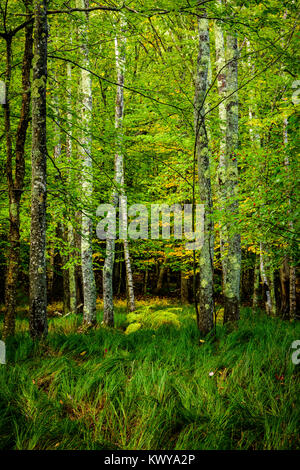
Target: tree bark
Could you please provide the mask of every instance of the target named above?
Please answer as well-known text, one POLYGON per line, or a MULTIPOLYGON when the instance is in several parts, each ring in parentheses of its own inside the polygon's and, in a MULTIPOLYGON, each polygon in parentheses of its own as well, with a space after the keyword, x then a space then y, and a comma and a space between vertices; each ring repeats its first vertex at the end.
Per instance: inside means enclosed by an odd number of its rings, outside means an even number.
POLYGON ((290 272, 288 260, 289 259, 285 256, 283 260, 279 271, 280 281, 281 304, 280 309, 280 313, 282 317, 286 319, 289 318, 289 290, 290 272))
POLYGON ((253 298, 253 308, 257 308, 258 306, 258 301, 260 282, 260 266, 259 257, 260 256, 256 255, 255 265, 254 272, 254 279, 253 298))
POLYGON ((199 7, 198 27, 199 39, 199 48, 197 64, 197 69, 195 89, 194 110, 195 142, 195 155, 197 159, 200 201, 205 206, 204 223, 204 240, 200 255, 200 271, 199 300, 198 327, 202 334, 207 334, 213 329, 213 268, 214 246, 214 236, 212 216, 212 202, 209 153, 205 121, 205 108, 204 108, 206 93, 208 89, 208 76, 210 56, 209 31, 209 26, 205 8, 199 7))
MULTIPOLYGON (((66 136, 66 155, 67 161, 71 168, 72 160, 72 150, 73 152, 72 143, 72 98, 71 100, 72 92, 72 66, 68 61, 67 66, 67 114, 68 132, 66 136)), ((68 272, 69 278, 70 308, 71 312, 77 314, 77 305, 76 282, 76 266, 73 260, 70 264, 68 272)), ((75 256, 75 237, 73 224, 69 220, 67 228, 67 237, 69 246, 71 250, 71 258, 75 256)), ((74 184, 71 171, 70 169, 68 177, 70 184, 74 184)), ((72 37, 71 40, 72 43, 72 37)))
MULTIPOLYGON (((220 154, 219 163, 217 171, 217 182, 219 203, 222 216, 220 227, 220 249, 223 279, 222 280, 223 292, 226 284, 226 267, 224 247, 227 234, 225 221, 226 211, 226 190, 225 186, 226 182, 226 130, 227 126, 226 105, 227 85, 227 81, 225 53, 225 44, 223 31, 220 25, 215 21, 215 37, 216 59, 217 80, 218 92, 220 102, 218 106, 220 139, 219 148, 220 154)), ((217 0, 221 3, 222 3, 222 0, 217 0)))
POLYGON ((189 299, 189 298, 188 279, 185 274, 184 271, 181 271, 181 303, 184 304, 188 303, 189 299))
POLYGON ((226 117, 227 121, 226 134, 226 178, 225 187, 226 199, 228 203, 226 210, 230 215, 231 219, 228 223, 226 230, 226 240, 224 248, 225 261, 224 259, 226 275, 224 285, 224 323, 229 322, 234 322, 239 319, 240 299, 241 256, 241 246, 240 235, 235 226, 236 219, 238 218, 238 175, 236 151, 238 147, 238 96, 236 91, 238 87, 238 54, 237 35, 228 33, 226 46, 227 50, 228 69, 227 74, 227 92, 229 96, 226 101, 226 117))
MULTIPOLYGON (((116 143, 115 166, 115 179, 114 177, 115 186, 112 197, 112 205, 116 208, 119 201, 122 215, 122 224, 127 226, 127 213, 125 200, 124 177, 123 135, 124 99, 124 93, 123 89, 125 77, 125 57, 126 38, 123 36, 125 25, 122 18, 121 20, 121 34, 115 38, 115 50, 117 77, 117 88, 115 112, 116 143)), ((103 271, 104 316, 103 320, 106 325, 110 326, 114 325, 113 287, 113 270, 115 255, 115 240, 112 238, 107 238, 106 243, 106 256, 103 271)), ((128 307, 131 312, 135 310, 135 304, 132 273, 128 243, 126 237, 123 241, 126 275, 127 297, 128 307)))
POLYGON ((32 89, 32 172, 31 217, 30 262, 29 274, 30 278, 30 332, 33 339, 37 339, 46 336, 48 331, 47 320, 47 298, 46 275, 46 260, 45 256, 46 240, 46 211, 47 179, 46 162, 47 158, 46 135, 46 93, 47 71, 47 37, 48 33, 47 22, 47 0, 35 0, 34 21, 34 59, 32 89))
MULTIPOLYGON (((288 265, 289 269, 289 313, 285 318, 295 319, 296 315, 296 275, 295 262, 293 254, 293 251, 295 247, 293 240, 290 247, 291 256, 287 258, 288 265)), ((284 145, 287 146, 288 144, 288 119, 285 117, 283 125, 283 137, 284 145)), ((286 168, 287 174, 287 180, 288 182, 290 177, 290 173, 289 164, 290 164, 289 159, 288 153, 287 152, 284 160, 284 164, 286 168)), ((291 219, 288 224, 291 232, 294 232, 294 225, 291 219)), ((289 196, 288 201, 289 207, 288 214, 290 216, 291 200, 289 196)))
POLYGON ((166 271, 166 267, 163 265, 161 265, 159 269, 157 284, 155 292, 158 295, 162 293, 164 278, 165 280, 166 271))
MULTIPOLYGON (((15 177, 13 177, 12 149, 10 119, 10 104, 9 89, 11 77, 11 46, 12 38, 8 38, 6 44, 7 65, 6 74, 6 103, 4 107, 6 139, 7 157, 6 167, 8 188, 10 225, 8 238, 9 246, 6 275, 5 290, 5 309, 3 333, 4 338, 14 335, 15 330, 16 298, 20 259, 20 203, 23 190, 25 171, 25 160, 24 156, 26 136, 30 117, 30 104, 31 94, 30 89, 31 85, 30 76, 31 66, 33 54, 33 23, 28 23, 25 28, 25 42, 22 69, 22 100, 20 116, 16 136, 15 163, 15 177)), ((30 10, 31 0, 28 0, 25 4, 27 14, 30 10)))
MULTIPOLYGON (((80 48, 82 60, 82 64, 85 69, 81 69, 80 81, 81 101, 81 111, 80 115, 81 119, 82 132, 80 144, 78 149, 80 158, 82 162, 82 199, 86 202, 87 208, 82 211, 81 238, 81 257, 84 305, 83 310, 83 320, 85 324, 89 326, 96 323, 96 290, 95 279, 93 269, 92 246, 92 220, 88 212, 88 207, 92 198, 93 190, 92 169, 91 146, 91 134, 92 100, 91 75, 88 71, 90 67, 88 41, 88 33, 89 23, 88 12, 82 12, 81 17, 82 21, 78 29, 78 31, 81 43, 80 48)), ((89 0, 76 0, 76 7, 81 8, 88 8, 89 4, 89 0)))
POLYGON ((270 265, 270 260, 265 247, 261 242, 260 247, 260 270, 263 283, 265 290, 266 299, 265 306, 267 314, 271 316, 276 316, 276 306, 274 286, 274 278, 273 271, 270 265))

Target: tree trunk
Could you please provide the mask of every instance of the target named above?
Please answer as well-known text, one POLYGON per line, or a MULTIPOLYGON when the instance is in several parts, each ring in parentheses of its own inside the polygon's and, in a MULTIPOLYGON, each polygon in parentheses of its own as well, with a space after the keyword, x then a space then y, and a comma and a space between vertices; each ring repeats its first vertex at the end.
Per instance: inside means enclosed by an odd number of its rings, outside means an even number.
POLYGON ((239 319, 240 299, 241 256, 241 248, 240 235, 235 228, 235 222, 238 217, 238 201, 237 197, 238 185, 238 174, 236 152, 238 145, 238 97, 235 91, 238 87, 238 64, 237 60, 238 54, 238 48, 236 35, 227 34, 227 60, 229 61, 227 75, 227 92, 229 96, 226 102, 226 116, 227 120, 226 135, 226 176, 225 189, 226 197, 229 202, 229 206, 225 209, 230 215, 231 219, 227 227, 227 236, 224 249, 226 269, 225 270, 226 274, 224 288, 224 323, 229 322, 234 322, 239 319))
POLYGON ((147 295, 148 280, 149 276, 149 271, 148 266, 147 264, 146 269, 144 273, 144 279, 143 294, 146 295, 147 295))
MULTIPOLYGON (((288 260, 289 270, 289 315, 286 316, 291 319, 295 319, 296 315, 296 275, 295 262, 293 252, 297 250, 297 248, 293 240, 290 247, 291 255, 288 260)), ((283 137, 284 145, 287 146, 288 144, 288 119, 285 117, 283 125, 283 137)), ((286 168, 287 174, 287 182, 290 178, 289 157, 287 152, 284 160, 284 164, 286 168)), ((294 232, 294 225, 292 220, 288 222, 290 232, 294 232)), ((288 199, 289 209, 291 206, 291 201, 290 196, 288 199)), ((290 217, 290 208, 287 213, 290 217)))
MULTIPOLYGON (((68 132, 66 136, 66 155, 67 161, 71 168, 72 160, 72 98, 71 100, 72 92, 72 68, 70 63, 68 61, 67 66, 67 82, 68 88, 67 93, 67 114, 68 132)), ((77 314, 77 306, 76 283, 76 266, 74 261, 72 260, 68 271, 69 279, 70 309, 71 312, 77 314)), ((71 258, 76 255, 75 250, 75 237, 73 224, 69 220, 67 228, 67 238, 71 253, 71 258)), ((71 175, 71 169, 68 176, 70 184, 75 184, 71 175)), ((72 43, 72 37, 71 40, 72 43)))
POLYGON ((133 278, 131 267, 130 254, 129 255, 128 241, 124 239, 124 255, 125 261, 126 275, 127 295, 127 302, 129 311, 132 312, 136 310, 134 293, 133 278))
POLYGON ((290 266, 290 275, 289 294, 290 314, 290 319, 294 320, 296 317, 297 312, 296 309, 296 270, 295 266, 291 265, 290 266))
MULTIPOLYGON (((125 25, 121 18, 121 35, 115 38, 115 50, 117 77, 117 90, 115 112, 116 143, 115 166, 115 179, 114 177, 115 186, 112 197, 112 203, 115 208, 120 200, 122 218, 122 222, 127 225, 127 218, 126 203, 124 185, 124 168, 123 145, 123 128, 124 106, 124 93, 123 89, 125 76, 125 53, 126 39, 123 35, 125 25)), ((110 326, 114 325, 113 287, 113 270, 115 254, 115 240, 112 238, 107 238, 106 243, 106 256, 103 271, 104 316, 103 320, 106 325, 110 326)), ((131 265, 127 239, 125 238, 123 242, 125 263, 128 306, 130 311, 135 311, 135 303, 131 265)))
POLYGON ((194 113, 195 137, 195 155, 197 159, 200 201, 205 206, 204 223, 204 236, 203 244, 200 255, 200 273, 199 298, 198 327, 202 334, 207 334, 213 329, 213 267, 214 245, 214 237, 212 215, 212 201, 210 171, 210 165, 208 143, 205 122, 205 113, 204 106, 206 94, 208 87, 208 74, 210 55, 209 32, 209 26, 205 8, 199 7, 198 27, 199 35, 199 48, 195 90, 194 113))
MULTIPOLYGON (((15 178, 13 178, 12 159, 12 149, 10 119, 10 104, 9 89, 11 77, 11 38, 7 39, 6 101, 4 108, 7 155, 7 165, 6 163, 9 202, 9 214, 10 224, 8 240, 9 244, 7 263, 5 290, 5 309, 3 333, 4 338, 14 335, 15 329, 16 299, 20 259, 20 202, 23 189, 25 172, 25 164, 24 153, 26 137, 30 114, 30 106, 31 90, 30 75, 33 52, 33 24, 29 23, 25 28, 25 43, 22 70, 22 100, 19 124, 18 125, 16 136, 15 178)), ((29 0, 25 3, 27 14, 32 2, 29 0)))
POLYGON ((189 299, 189 298, 188 279, 185 274, 184 271, 181 271, 181 303, 184 304, 188 303, 189 299))
POLYGON ((47 323, 47 298, 46 275, 46 260, 45 256, 46 240, 46 206, 47 184, 46 162, 47 158, 46 135, 46 93, 47 71, 47 37, 48 33, 47 22, 47 0, 35 0, 34 23, 34 57, 32 89, 32 169, 31 204, 31 228, 30 251, 30 266, 29 270, 30 284, 30 332, 33 339, 44 337, 47 335, 48 328, 47 323))
MULTIPOLYGON (((226 190, 225 186, 226 182, 226 130, 227 126, 226 105, 227 83, 225 52, 225 46, 223 30, 219 24, 215 21, 215 37, 216 59, 217 80, 218 92, 220 102, 218 106, 220 139, 219 147, 220 153, 219 163, 217 171, 217 182, 219 203, 222 216, 220 227, 220 249, 222 269, 222 283, 223 291, 225 290, 226 280, 226 267, 224 247, 227 234, 225 218, 226 214, 226 190)), ((222 0, 217 0, 221 3, 222 3, 222 0)))
POLYGON ((288 262, 288 258, 285 256, 279 271, 280 279, 280 285, 281 301, 280 312, 282 317, 286 319, 289 318, 289 291, 290 271, 288 262))
MULTIPOLYGON (((81 69, 80 83, 81 99, 81 124, 82 130, 81 141, 78 149, 82 164, 82 198, 86 203, 81 219, 81 256, 84 304, 83 311, 83 320, 85 324, 89 326, 96 323, 96 290, 95 279, 93 269, 92 246, 92 220, 88 212, 93 193, 91 146, 91 134, 92 100, 91 75, 87 70, 81 69)), ((82 21, 78 29, 81 43, 80 47, 83 67, 86 69, 90 68, 89 58, 88 39, 89 21, 88 12, 82 12, 82 21)), ((76 0, 76 8, 89 8, 89 0, 76 0)))
POLYGON ((254 280, 253 299, 253 308, 257 308, 258 306, 258 302, 260 283, 260 266, 259 257, 260 256, 256 255, 255 265, 254 272, 254 280))
POLYGON ((261 242, 260 247, 260 270, 263 283, 265 291, 266 299, 265 307, 268 315, 275 316, 276 314, 275 292, 274 291, 274 277, 272 268, 270 266, 269 259, 264 246, 261 242))
POLYGON ((157 279, 157 284, 155 292, 158 296, 159 295, 162 293, 164 278, 165 280, 166 268, 164 265, 161 265, 159 269, 158 280, 157 279))

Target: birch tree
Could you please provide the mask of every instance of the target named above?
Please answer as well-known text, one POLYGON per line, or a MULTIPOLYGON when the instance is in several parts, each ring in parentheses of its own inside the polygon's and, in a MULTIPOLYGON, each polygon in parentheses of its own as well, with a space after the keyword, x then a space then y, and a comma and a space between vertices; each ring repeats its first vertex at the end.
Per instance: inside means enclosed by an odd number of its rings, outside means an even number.
MULTIPOLYGON (((115 174, 114 181, 115 185, 112 197, 112 202, 115 209, 120 201, 121 221, 123 227, 127 227, 127 216, 124 181, 124 162, 123 139, 124 96, 125 67, 126 53, 126 38, 124 34, 126 25, 123 18, 121 18, 121 33, 115 37, 115 51, 117 78, 117 86, 115 112, 116 146, 115 163, 115 174)), ((113 293, 113 270, 115 254, 115 238, 107 238, 106 243, 106 256, 103 271, 104 320, 104 323, 109 326, 113 326, 114 322, 113 293)), ((128 307, 131 312, 135 310, 135 304, 132 271, 127 236, 123 239, 126 276, 128 307)))
POLYGON ((208 78, 210 57, 209 26, 205 8, 198 8, 198 26, 198 51, 197 68, 195 84, 194 113, 195 139, 195 155, 197 160, 200 201, 205 206, 204 221, 204 231, 203 244, 200 255, 200 270, 198 327, 202 334, 207 334, 213 327, 213 268, 214 246, 214 237, 212 215, 212 202, 209 153, 205 119, 205 100, 208 87, 208 78))
MULTIPOLYGON (((67 117, 68 131, 66 137, 66 156, 68 164, 71 166, 72 158, 72 153, 73 149, 72 144, 72 80, 72 67, 70 61, 67 64, 67 117)), ((76 270, 74 262, 71 262, 68 270, 69 278, 70 309, 72 313, 77 313, 77 304, 76 281, 76 270)), ((75 249, 75 237, 73 225, 69 220, 67 228, 67 237, 70 248, 74 251, 75 249)), ((72 178, 72 174, 70 169, 68 176, 69 182, 72 185, 74 182, 72 178)), ((72 37, 71 42, 72 44, 72 37)))
MULTIPOLYGON (((218 93, 220 100, 218 107, 220 140, 219 148, 220 154, 219 163, 217 171, 217 183, 220 209, 222 212, 222 220, 220 230, 220 248, 223 279, 223 290, 225 285, 226 273, 226 265, 224 257, 224 246, 226 235, 226 225, 224 224, 226 197, 225 187, 226 179, 226 129, 227 125, 226 106, 227 82, 226 69, 224 33, 221 26, 215 21, 215 38, 216 60, 216 68, 218 93)), ((218 1, 222 4, 222 0, 218 1)))
POLYGON ((46 260, 45 256, 46 240, 46 211, 47 179, 46 162, 47 158, 46 135, 46 94, 47 72, 47 37, 48 33, 47 22, 47 0, 34 0, 34 49, 33 68, 32 91, 32 172, 31 195, 31 221, 30 244, 30 265, 29 269, 30 285, 30 331, 31 335, 34 339, 43 337, 47 335, 47 300, 46 277, 46 260))
MULTIPOLYGON (((238 211, 237 193, 238 177, 236 152, 238 144, 238 98, 237 94, 238 84, 237 57, 238 53, 236 34, 227 33, 226 45, 221 25, 215 23, 216 68, 217 72, 218 93, 220 98, 219 109, 220 135, 220 159, 217 173, 218 185, 218 192, 222 214, 220 233, 220 245, 223 280, 224 304, 224 322, 239 320, 241 256, 240 236, 236 229, 232 228, 232 222, 238 211), (228 221, 228 215, 233 219, 228 221)), ((222 0, 217 1, 222 5, 222 0)))
MULTIPOLYGON (((286 266, 285 272, 288 272, 289 282, 289 312, 287 316, 291 319, 294 319, 296 315, 296 274, 295 261, 292 256, 286 256, 284 262, 286 266)), ((289 119, 285 118, 283 124, 283 136, 284 146, 287 147, 288 143, 288 120, 289 119)), ((286 152, 284 160, 284 165, 286 169, 287 175, 287 180, 290 181, 290 165, 289 158, 287 150, 286 152)), ((294 225, 291 219, 288 224, 292 234, 294 231, 294 225)), ((289 196, 288 201, 289 208, 288 213, 290 217, 291 209, 291 200, 289 196)))
POLYGON ((226 39, 226 54, 225 58, 227 63, 226 84, 226 152, 225 159, 221 162, 222 174, 220 189, 222 193, 225 203, 226 217, 230 215, 230 220, 225 221, 225 238, 222 243, 224 300, 224 323, 229 322, 233 322, 239 319, 240 297, 241 253, 241 246, 240 235, 235 225, 238 213, 238 180, 237 157, 236 153, 238 145, 238 96, 237 92, 238 86, 238 52, 237 35, 234 33, 228 33, 226 39))
MULTIPOLYGON (((89 19, 87 11, 80 14, 80 23, 78 29, 78 34, 80 42, 80 49, 82 61, 82 67, 80 73, 80 116, 81 120, 80 124, 82 131, 78 151, 79 157, 82 162, 81 181, 82 199, 87 204, 81 215, 81 256, 84 304, 83 311, 83 317, 85 325, 93 325, 96 321, 96 287, 93 269, 92 246, 92 219, 89 213, 89 208, 93 192, 91 144, 92 92, 91 74, 88 70, 90 69, 88 38, 89 19)), ((89 0, 76 0, 76 7, 82 9, 89 8, 89 0)))

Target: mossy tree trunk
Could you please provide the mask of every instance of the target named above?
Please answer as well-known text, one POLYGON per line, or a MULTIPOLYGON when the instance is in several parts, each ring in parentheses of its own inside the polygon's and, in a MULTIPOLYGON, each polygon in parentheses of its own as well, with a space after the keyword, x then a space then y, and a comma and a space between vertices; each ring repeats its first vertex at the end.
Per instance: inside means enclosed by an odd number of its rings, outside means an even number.
MULTIPOLYGON (((11 55, 12 37, 8 37, 6 41, 6 102, 4 106, 4 111, 7 155, 6 170, 8 187, 9 207, 9 223, 10 223, 8 240, 9 244, 5 285, 5 309, 3 333, 4 338, 14 335, 15 329, 16 299, 20 259, 20 203, 23 190, 25 171, 25 159, 24 157, 26 137, 30 116, 31 83, 30 74, 33 55, 33 23, 28 23, 25 28, 25 42, 22 69, 22 101, 19 121, 16 134, 15 161, 15 169, 13 173, 13 159, 12 140, 10 120, 10 96, 9 89, 11 78, 11 55)), ((25 1, 26 13, 31 12, 32 0, 25 1)))
POLYGON ((46 275, 46 259, 45 255, 46 241, 46 211, 47 179, 46 162, 47 158, 46 135, 46 94, 47 72, 47 38, 48 34, 47 21, 47 0, 35 0, 34 5, 34 47, 32 93, 32 173, 31 196, 31 222, 30 245, 30 265, 29 269, 30 285, 30 333, 34 340, 46 336, 48 331, 47 320, 47 298, 46 275))
MULTIPOLYGON (((80 49, 83 67, 80 72, 80 99, 81 107, 80 116, 81 120, 80 125, 82 129, 80 144, 78 147, 79 156, 82 162, 82 173, 81 178, 82 200, 86 203, 81 216, 81 259, 84 303, 83 312, 83 319, 85 324, 90 326, 96 323, 96 288, 93 267, 92 234, 93 228, 90 213, 90 208, 93 192, 92 165, 92 158, 91 153, 92 149, 91 134, 92 104, 92 91, 91 74, 87 71, 90 67, 88 42, 89 20, 88 12, 84 12, 80 14, 80 24, 78 28, 78 34, 80 42, 80 49)), ((89 0, 76 0, 76 7, 83 9, 89 7, 89 0)))
POLYGON ((198 49, 197 70, 195 84, 194 113, 195 141, 195 155, 197 160, 199 192, 201 204, 205 206, 204 221, 204 231, 203 244, 200 255, 200 272, 199 298, 198 327, 202 334, 207 334, 213 329, 213 267, 214 245, 214 236, 212 214, 212 201, 209 150, 205 119, 205 100, 208 87, 208 78, 210 58, 209 27, 205 8, 199 6, 198 11, 199 15, 198 20, 198 34, 199 40, 198 49))
MULTIPOLYGON (((72 145, 72 97, 72 68, 71 63, 67 62, 67 117, 68 131, 66 137, 66 158, 69 165, 71 166, 72 162, 72 154, 73 150, 72 145)), ((74 259, 72 259, 68 271, 69 280, 68 281, 69 286, 70 302, 70 311, 73 313, 77 313, 77 303, 76 280, 76 267, 74 259)), ((75 236, 73 224, 69 220, 67 227, 67 240, 71 250, 70 257, 74 258, 76 257, 75 242, 75 236)), ((68 177, 70 184, 75 184, 74 180, 71 175, 72 175, 70 170, 68 177)), ((71 40, 72 43, 72 37, 71 40)))
POLYGON ((226 146, 225 183, 226 211, 231 219, 227 222, 226 233, 226 239, 224 245, 224 260, 225 268, 224 291, 224 323, 237 321, 239 319, 240 299, 241 256, 241 243, 240 236, 237 225, 238 221, 238 179, 237 156, 236 152, 238 147, 238 96, 237 92, 238 86, 238 47, 236 34, 227 34, 226 43, 227 59, 227 93, 228 97, 226 101, 226 118, 227 122, 226 131, 226 146))
MULTIPOLYGON (((226 284, 226 265, 224 253, 224 247, 227 234, 226 229, 225 216, 226 218, 226 137, 227 120, 226 109, 227 79, 226 69, 224 33, 220 24, 215 21, 215 38, 216 60, 217 83, 219 99, 218 111, 219 117, 219 150, 220 152, 219 163, 217 171, 217 180, 218 194, 220 210, 222 214, 222 218, 220 226, 220 249, 222 269, 222 281, 223 291, 226 284)), ((221 3, 222 3, 222 0, 217 0, 221 3)))

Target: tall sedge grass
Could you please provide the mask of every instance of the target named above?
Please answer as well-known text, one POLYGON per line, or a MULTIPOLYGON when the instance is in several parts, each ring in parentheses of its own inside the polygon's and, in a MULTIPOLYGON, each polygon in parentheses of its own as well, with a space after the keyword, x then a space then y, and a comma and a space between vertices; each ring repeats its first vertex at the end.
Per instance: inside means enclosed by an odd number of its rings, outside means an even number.
MULTIPOLYGON (((196 328, 192 308, 185 307, 179 315, 181 328, 166 325, 156 329, 143 328, 130 334, 125 334, 127 323, 125 305, 120 305, 117 311, 117 328, 113 330, 101 326, 101 310, 99 314, 99 328, 81 333, 81 316, 51 318, 49 322, 49 335, 46 344, 34 345, 27 332, 27 319, 18 320, 16 338, 7 343, 7 365, 0 366, 0 449, 177 449, 187 450, 206 449, 299 449, 299 367, 291 362, 291 343, 300 337, 300 325, 269 318, 258 312, 244 308, 238 329, 230 332, 218 324, 216 337, 201 338, 196 328)), ((158 305, 160 310, 169 306, 158 305)))

